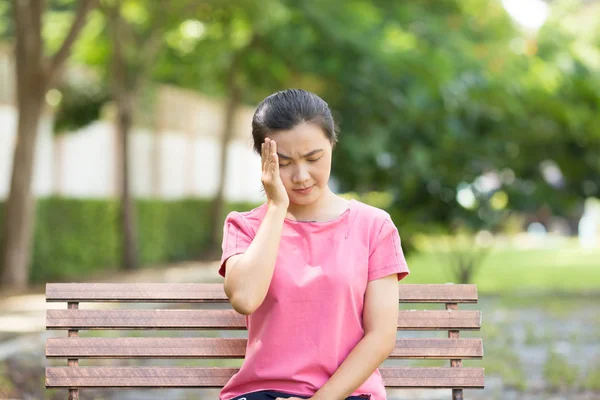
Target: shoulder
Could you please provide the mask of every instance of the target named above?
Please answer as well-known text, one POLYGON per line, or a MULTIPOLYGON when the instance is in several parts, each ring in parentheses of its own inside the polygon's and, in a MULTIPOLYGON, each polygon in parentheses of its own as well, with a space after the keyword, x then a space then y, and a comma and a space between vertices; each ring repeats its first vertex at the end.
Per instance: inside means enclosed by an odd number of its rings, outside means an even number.
POLYGON ((385 210, 354 200, 354 206, 356 211, 353 223, 354 229, 365 234, 370 247, 376 247, 378 243, 382 242, 393 236, 399 236, 399 233, 389 213, 385 210))
POLYGON ((390 214, 386 211, 382 209, 364 203, 357 200, 353 200, 354 204, 356 219, 363 224, 367 224, 371 226, 375 226, 380 227, 387 222, 393 223, 390 214))
POLYGON ((238 211, 233 211, 228 214, 225 220, 225 224, 236 224, 241 228, 246 229, 251 232, 256 232, 263 218, 266 211, 266 203, 263 204, 251 210, 242 212, 238 211))

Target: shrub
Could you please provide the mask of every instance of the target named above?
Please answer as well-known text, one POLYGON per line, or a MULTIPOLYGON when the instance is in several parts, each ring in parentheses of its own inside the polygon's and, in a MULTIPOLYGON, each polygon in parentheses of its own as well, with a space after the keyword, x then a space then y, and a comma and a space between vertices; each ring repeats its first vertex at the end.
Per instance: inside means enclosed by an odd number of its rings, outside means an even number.
MULTIPOLYGON (((121 233, 119 215, 120 210, 118 199, 82 199, 58 197, 38 198, 30 278, 30 282, 63 281, 83 279, 90 274, 117 269, 120 264, 121 254, 121 233)), ((208 214, 210 210, 210 199, 191 199, 170 200, 142 199, 136 200, 136 211, 138 231, 138 249, 140 263, 145 266, 155 264, 198 259, 209 240, 208 214)), ((257 205, 250 203, 226 204, 225 213, 234 210, 249 210, 257 205)), ((0 203, 0 227, 3 220, 3 203, 0 203)))

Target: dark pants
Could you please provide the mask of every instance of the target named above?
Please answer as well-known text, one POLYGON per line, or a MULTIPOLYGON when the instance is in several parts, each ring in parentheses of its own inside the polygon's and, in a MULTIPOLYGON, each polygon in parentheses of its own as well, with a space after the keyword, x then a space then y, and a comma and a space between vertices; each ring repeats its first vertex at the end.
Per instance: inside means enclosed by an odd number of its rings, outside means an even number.
MULTIPOLYGON (((231 400, 272 400, 280 397, 284 398, 295 397, 306 399, 310 397, 296 395, 275 391, 264 390, 266 391, 262 391, 254 392, 250 393, 236 397, 231 400)), ((351 396, 345 400, 364 400, 370 397, 358 396, 351 396)))

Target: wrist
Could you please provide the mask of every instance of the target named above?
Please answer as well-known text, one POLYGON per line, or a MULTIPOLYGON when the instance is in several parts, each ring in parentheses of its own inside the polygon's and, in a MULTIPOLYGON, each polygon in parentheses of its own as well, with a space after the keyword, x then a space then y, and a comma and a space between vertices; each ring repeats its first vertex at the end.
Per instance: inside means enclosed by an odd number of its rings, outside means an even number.
POLYGON ((336 399, 335 395, 331 393, 327 393, 327 387, 323 387, 317 391, 311 398, 310 400, 329 400, 336 399))
POLYGON ((287 212, 287 206, 283 204, 279 204, 268 200, 267 205, 267 212, 271 213, 285 217, 285 216, 287 212))

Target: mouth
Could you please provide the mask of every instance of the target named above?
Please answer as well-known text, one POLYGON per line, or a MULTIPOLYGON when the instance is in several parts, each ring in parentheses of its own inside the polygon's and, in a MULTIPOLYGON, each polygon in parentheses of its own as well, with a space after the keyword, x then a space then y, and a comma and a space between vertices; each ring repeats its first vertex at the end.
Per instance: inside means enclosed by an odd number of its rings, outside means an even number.
POLYGON ((310 193, 311 192, 314 185, 307 188, 301 189, 293 189, 296 193, 305 195, 310 193))

